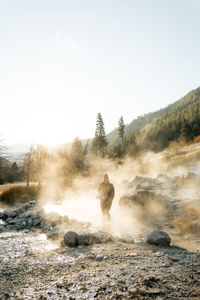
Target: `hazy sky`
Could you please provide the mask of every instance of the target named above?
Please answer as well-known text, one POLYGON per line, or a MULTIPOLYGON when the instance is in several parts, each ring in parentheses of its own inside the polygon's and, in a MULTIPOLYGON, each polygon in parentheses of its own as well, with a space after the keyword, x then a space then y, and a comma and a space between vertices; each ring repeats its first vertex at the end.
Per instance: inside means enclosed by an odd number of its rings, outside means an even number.
POLYGON ((162 108, 183 96, 189 91, 200 85, 200 0, 75 0, 0 0, 0 133, 8 143, 16 143, 43 142, 49 145, 71 141, 76 136, 83 138, 93 137, 94 133, 97 113, 101 111, 107 133, 115 128, 122 114, 126 124, 142 114, 162 108))

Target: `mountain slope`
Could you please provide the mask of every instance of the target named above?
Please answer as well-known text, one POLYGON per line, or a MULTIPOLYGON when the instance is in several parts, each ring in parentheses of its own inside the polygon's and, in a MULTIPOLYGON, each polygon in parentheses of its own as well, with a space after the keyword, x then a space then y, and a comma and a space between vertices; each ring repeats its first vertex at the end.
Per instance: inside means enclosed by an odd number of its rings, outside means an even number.
MULTIPOLYGON (((155 151, 159 151, 163 149, 168 146, 170 141, 184 139, 188 142, 196 136, 200 134, 200 86, 196 89, 191 91, 187 95, 170 105, 158 111, 147 114, 138 118, 134 120, 128 125, 126 127, 125 136, 131 144, 131 139, 135 141, 135 139, 132 139, 133 135, 137 136, 137 142, 140 148, 145 149, 149 149, 155 151)), ((111 148, 116 145, 120 141, 118 135, 118 130, 116 129, 107 135, 109 143, 109 147, 111 148)))
POLYGON ((159 151, 163 149, 168 146, 171 141, 183 140, 187 143, 193 140, 193 138, 200 134, 200 86, 198 88, 190 92, 185 96, 179 100, 172 104, 166 107, 158 117, 153 120, 150 124, 139 133, 138 138, 138 143, 143 147, 155 151, 159 151))
MULTIPOLYGON (((142 116, 140 116, 136 119, 133 120, 130 124, 126 125, 125 132, 125 137, 127 138, 131 136, 133 134, 142 129, 147 125, 149 124, 156 118, 161 114, 163 113, 164 109, 161 109, 161 110, 154 112, 149 113, 142 116)), ((112 146, 120 141, 118 134, 118 130, 116 127, 116 129, 109 133, 107 136, 110 148, 112 146)))

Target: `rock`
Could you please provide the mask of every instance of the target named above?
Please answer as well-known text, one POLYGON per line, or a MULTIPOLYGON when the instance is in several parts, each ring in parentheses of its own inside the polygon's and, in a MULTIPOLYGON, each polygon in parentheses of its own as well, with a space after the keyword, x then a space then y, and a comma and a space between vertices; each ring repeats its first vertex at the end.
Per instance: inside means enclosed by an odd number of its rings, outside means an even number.
POLYGON ((0 212, 0 220, 5 218, 4 217, 4 216, 2 212, 0 212))
POLYGON ((43 219, 40 224, 40 228, 41 228, 43 232, 48 232, 50 230, 51 226, 50 224, 46 224, 43 219))
POLYGON ((14 225, 16 222, 16 218, 7 218, 5 222, 6 225, 14 225))
POLYGON ((16 207, 16 211, 18 215, 18 216, 24 213, 25 211, 22 207, 18 207, 17 209, 16 207))
POLYGON ((3 216, 4 214, 5 218, 13 218, 17 216, 18 214, 16 210, 12 209, 8 209, 10 208, 7 209, 3 211, 3 216))
POLYGON ((164 199, 162 195, 158 194, 153 191, 145 190, 140 190, 136 192, 138 193, 133 193, 125 195, 122 196, 119 201, 119 205, 122 206, 131 207, 135 207, 136 205, 142 207, 142 208, 147 207, 153 203, 158 204, 156 203, 161 204, 164 206, 166 205, 164 201, 164 199))
POLYGON ((156 251, 155 256, 160 257, 164 255, 164 252, 157 252, 156 251))
POLYGON ((32 208, 32 205, 30 203, 27 203, 23 204, 22 208, 25 210, 28 210, 32 208))
POLYGON ((113 240, 119 241, 125 243, 130 243, 130 244, 134 243, 134 238, 132 236, 128 235, 124 235, 122 236, 113 238, 115 239, 113 240))
POLYGON ((27 227, 27 223, 25 221, 21 223, 15 224, 15 228, 13 229, 18 230, 19 230, 23 229, 27 227))
POLYGON ((2 224, 0 224, 0 233, 4 232, 5 230, 5 226, 2 224))
POLYGON ((158 180, 158 179, 146 177, 140 176, 136 176, 134 180, 133 179, 133 183, 136 187, 136 189, 151 190, 155 190, 164 188, 163 187, 163 183, 158 180))
POLYGON ((16 226, 14 225, 7 225, 6 228, 8 230, 15 230, 16 228, 16 226))
POLYGON ((24 217, 20 217, 22 216, 18 217, 13 220, 16 224, 20 224, 24 222, 28 223, 28 219, 27 219, 24 217))
POLYGON ((47 236, 49 239, 57 239, 59 237, 60 229, 58 226, 53 227, 48 233, 47 236))
POLYGON ((34 218, 32 221, 33 226, 36 226, 40 224, 41 220, 40 218, 34 218))
POLYGON ((82 235, 78 235, 78 245, 91 245, 93 241, 93 238, 91 234, 80 234, 82 235))
POLYGON ((32 200, 27 203, 32 204, 30 205, 35 206, 37 204, 37 200, 32 200))
POLYGON ((150 244, 157 245, 166 246, 170 245, 171 241, 171 239, 167 233, 163 231, 153 230, 152 230, 147 233, 146 241, 150 244))
POLYGON ((96 261, 100 261, 98 262, 103 261, 104 257, 102 256, 96 256, 96 261))
POLYGON ((40 218, 40 215, 38 211, 33 210, 29 210, 24 214, 23 215, 24 217, 29 218, 35 219, 36 218, 40 218))
POLYGON ((64 235, 64 240, 66 245, 70 247, 74 247, 78 246, 78 234, 76 232, 70 231, 68 232, 64 235))
POLYGON ((113 240, 113 239, 112 235, 106 232, 100 231, 99 231, 95 233, 90 234, 92 235, 92 239, 94 243, 105 243, 109 241, 113 240))

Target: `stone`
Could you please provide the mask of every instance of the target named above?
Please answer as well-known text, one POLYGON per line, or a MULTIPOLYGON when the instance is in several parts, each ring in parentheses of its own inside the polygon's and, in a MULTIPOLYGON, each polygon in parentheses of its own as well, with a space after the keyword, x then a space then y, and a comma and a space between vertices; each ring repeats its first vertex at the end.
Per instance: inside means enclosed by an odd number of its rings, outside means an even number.
POLYGON ((64 240, 66 245, 70 247, 74 247, 78 246, 78 234, 76 232, 70 231, 68 232, 64 235, 64 240))
POLYGON ((14 225, 16 222, 16 218, 7 218, 5 222, 7 225, 14 225))
POLYGON ((23 229, 27 227, 27 223, 24 221, 25 222, 15 224, 15 228, 13 229, 18 230, 19 230, 23 229))
POLYGON ((12 209, 8 209, 10 208, 7 209, 3 211, 3 215, 7 218, 13 218, 17 216, 18 215, 16 210, 12 209))
POLYGON ((5 226, 2 224, 0 224, 0 233, 4 232, 5 230, 5 226))
POLYGON ((22 206, 24 210, 28 210, 32 208, 32 205, 29 203, 24 203, 26 204, 22 204, 24 205, 22 206))
POLYGON ((32 200, 27 203, 32 204, 30 205, 35 206, 37 204, 37 200, 32 200))
POLYGON ((171 242, 171 239, 167 233, 163 231, 153 230, 152 230, 148 232, 147 233, 146 241, 150 244, 164 246, 169 246, 171 242))
POLYGON ((8 230, 15 230, 16 228, 16 226, 14 225, 7 225, 6 228, 8 230))
POLYGON ((4 216, 2 212, 0 212, 0 220, 5 218, 4 217, 4 216))
POLYGON ((18 215, 18 216, 24 213, 25 211, 22 207, 18 207, 17 209, 16 207, 16 211, 18 215))
POLYGON ((33 226, 36 226, 40 224, 41 220, 40 218, 34 218, 32 221, 33 226))
POLYGON ((40 228, 41 228, 43 232, 48 232, 51 227, 51 225, 50 224, 46 224, 43 220, 40 224, 40 228))
POLYGON ((33 226, 33 219, 29 218, 27 220, 27 227, 29 227, 29 228, 33 226))
POLYGON ((59 237, 60 229, 58 226, 53 227, 48 233, 47 236, 49 239, 57 239, 59 237))
POLYGON ((90 234, 92 235, 92 239, 94 243, 105 243, 113 240, 113 239, 112 235, 106 232, 100 231, 99 231, 95 233, 90 234))
POLYGON ((91 234, 80 234, 82 235, 78 235, 78 245, 91 245, 93 240, 93 238, 91 234))

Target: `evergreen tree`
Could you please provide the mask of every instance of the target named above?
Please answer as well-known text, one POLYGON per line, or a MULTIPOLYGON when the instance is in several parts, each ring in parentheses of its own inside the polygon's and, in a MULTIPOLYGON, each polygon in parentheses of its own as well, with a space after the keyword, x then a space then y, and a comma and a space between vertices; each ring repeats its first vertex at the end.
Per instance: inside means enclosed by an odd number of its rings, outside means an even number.
POLYGON ((73 142, 70 154, 74 168, 79 171, 83 170, 84 168, 84 161, 86 153, 84 152, 84 148, 83 148, 81 140, 77 137, 76 137, 73 142))
POLYGON ((97 136, 97 132, 95 130, 95 137, 93 139, 91 147, 91 151, 96 157, 98 153, 97 138, 98 140, 97 136))
POLYGON ((106 140, 106 135, 104 127, 104 123, 102 117, 100 113, 98 113, 97 118, 96 125, 95 136, 92 143, 91 150, 95 155, 99 155, 103 157, 104 157, 106 149, 108 145, 107 138, 106 140))
POLYGON ((123 118, 123 117, 122 115, 118 123, 119 127, 118 128, 118 132, 119 136, 121 139, 121 143, 123 146, 123 139, 125 130, 125 126, 123 118))
POLYGON ((187 144, 192 140, 193 140, 192 128, 191 127, 190 123, 188 121, 184 120, 181 131, 180 138, 184 140, 187 144))

